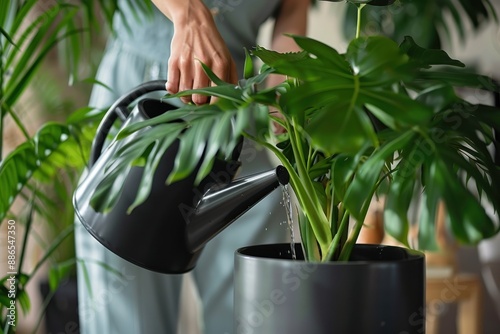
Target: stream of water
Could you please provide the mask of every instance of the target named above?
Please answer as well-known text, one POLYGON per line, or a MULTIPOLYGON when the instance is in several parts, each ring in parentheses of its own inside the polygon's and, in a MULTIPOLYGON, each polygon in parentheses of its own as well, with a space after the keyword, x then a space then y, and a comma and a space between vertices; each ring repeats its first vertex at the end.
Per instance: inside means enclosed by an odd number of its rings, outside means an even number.
POLYGON ((290 232, 290 237, 291 255, 293 260, 296 260, 295 241, 294 231, 293 226, 292 202, 290 193, 288 185, 284 185, 283 187, 282 185, 283 201, 283 205, 285 208, 288 227, 288 228, 290 232))

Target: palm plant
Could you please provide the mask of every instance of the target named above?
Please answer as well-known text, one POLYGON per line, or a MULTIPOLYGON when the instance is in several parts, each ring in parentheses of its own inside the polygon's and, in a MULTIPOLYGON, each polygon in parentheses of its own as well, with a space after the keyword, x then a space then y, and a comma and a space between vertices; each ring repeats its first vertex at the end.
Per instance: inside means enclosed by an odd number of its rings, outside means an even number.
MULTIPOLYGON (((77 179, 87 160, 86 153, 95 129, 93 124, 100 118, 101 111, 88 107, 77 110, 63 122, 46 121, 34 134, 30 132, 22 116, 21 98, 32 84, 45 60, 59 50, 69 73, 70 82, 86 81, 79 76, 83 64, 88 65, 88 55, 96 32, 111 26, 113 16, 118 10, 118 1, 55 1, 17 0, 0 2, 0 185, 0 226, 7 228, 8 222, 16 222, 16 238, 8 244, 15 245, 10 253, 7 272, 15 272, 15 294, 10 294, 7 280, 12 276, 0 277, 0 329, 5 333, 13 332, 18 318, 13 319, 9 310, 14 302, 14 315, 19 307, 26 313, 30 308, 30 299, 26 291, 26 286, 37 272, 60 248, 63 243, 72 237, 73 227, 72 205, 68 205, 77 179), (54 236, 42 245, 45 252, 40 259, 36 260, 33 269, 24 266, 28 241, 38 237, 33 227, 32 218, 35 212, 45 224, 45 228, 53 230, 54 236), (18 146, 7 152, 5 142, 7 131, 6 124, 19 130, 23 138, 18 146), (28 218, 12 209, 14 203, 25 199, 30 203, 28 218), (53 215, 65 205, 64 215, 53 215), (62 225, 54 220, 65 220, 62 225)), ((60 281, 69 272, 68 268, 76 262, 75 256, 66 256, 65 262, 54 265, 50 275, 51 286, 54 290, 60 281)), ((152 4, 139 2, 139 8, 150 10, 152 4)))

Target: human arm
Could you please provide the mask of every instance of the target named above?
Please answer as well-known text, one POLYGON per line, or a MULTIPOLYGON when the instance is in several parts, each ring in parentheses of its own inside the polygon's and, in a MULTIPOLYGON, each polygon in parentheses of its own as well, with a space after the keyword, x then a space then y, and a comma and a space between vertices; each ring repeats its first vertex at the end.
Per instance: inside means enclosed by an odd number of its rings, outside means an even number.
MULTIPOLYGON (((271 40, 271 49, 278 52, 292 52, 301 50, 292 38, 284 34, 300 35, 305 36, 307 32, 307 21, 309 9, 311 4, 310 0, 283 0, 276 17, 271 40)), ((275 86, 283 81, 284 77, 280 75, 272 75, 266 80, 266 85, 269 87, 275 86)), ((285 130, 276 124, 275 131, 276 133, 280 133, 285 130)), ((277 113, 277 110, 270 110, 271 113, 277 113)))
MULTIPOLYGON (((168 63, 168 73, 166 89, 171 93, 210 86, 211 82, 202 69, 201 62, 205 64, 219 77, 225 81, 237 83, 237 73, 235 64, 229 51, 215 24, 213 17, 210 11, 201 0, 152 0, 156 7, 168 18, 173 22, 174 32, 171 44, 171 53, 168 63)), ((193 102, 197 104, 203 104, 208 102, 208 97, 200 95, 194 95, 180 98, 184 103, 193 102)))
MULTIPOLYGON (((301 50, 292 38, 285 34, 289 34, 305 36, 307 32, 307 21, 309 9, 311 2, 310 0, 283 0, 277 13, 272 33, 271 44, 271 49, 278 52, 292 52, 301 50)), ((267 82, 268 87, 269 86, 275 85, 283 81, 284 78, 280 76, 271 76, 267 82)))

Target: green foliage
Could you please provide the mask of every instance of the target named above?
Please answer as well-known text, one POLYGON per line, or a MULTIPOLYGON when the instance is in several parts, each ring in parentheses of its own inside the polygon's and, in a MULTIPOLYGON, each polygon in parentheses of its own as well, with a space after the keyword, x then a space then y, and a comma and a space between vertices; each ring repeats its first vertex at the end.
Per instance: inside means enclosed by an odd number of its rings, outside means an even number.
MULTIPOLYGON (((258 47, 253 53, 266 63, 266 71, 258 75, 259 81, 272 71, 295 78, 298 84, 288 82, 275 88, 274 94, 252 90, 253 82, 249 80, 237 87, 218 81, 219 86, 181 93, 174 96, 196 93, 219 96, 219 100, 214 106, 186 106, 153 119, 124 129, 118 137, 124 137, 146 126, 158 126, 149 131, 159 133, 175 119, 184 118, 184 130, 179 140, 190 143, 180 147, 174 176, 168 176, 171 181, 189 175, 202 155, 207 141, 215 145, 209 152, 216 152, 229 143, 234 143, 241 134, 272 150, 290 172, 292 185, 310 228, 300 228, 319 244, 319 249, 310 253, 325 256, 338 247, 336 238, 331 233, 332 222, 328 215, 335 210, 328 203, 342 207, 343 216, 351 216, 357 221, 363 221, 372 198, 383 181, 389 182, 385 215, 389 232, 406 244, 409 227, 408 209, 416 187, 422 187, 428 203, 423 209, 430 225, 435 217, 438 200, 443 200, 449 210, 452 229, 459 242, 475 243, 496 233, 497 229, 477 199, 468 189, 465 182, 474 180, 485 197, 493 201, 497 196, 498 170, 487 151, 492 136, 486 126, 500 127, 499 119, 492 116, 493 110, 483 106, 471 106, 453 93, 453 82, 443 82, 440 76, 447 72, 442 66, 464 66, 441 51, 423 49, 408 37, 400 47, 386 37, 362 37, 352 41, 346 53, 342 55, 325 45, 304 37, 292 36, 303 49, 302 53, 281 55, 258 47), (246 116, 252 105, 278 107, 285 117, 280 123, 287 131, 283 144, 291 148, 283 151, 269 141, 269 124, 254 122, 246 116), (238 131, 231 131, 230 118, 240 125, 238 131), (268 135, 256 137, 244 130, 255 127, 256 133, 268 135), (374 118, 385 127, 377 131, 372 122, 374 118), (467 204, 456 206, 460 199, 467 199, 467 204), (225 127, 223 131, 215 125, 217 120, 225 127), (333 182, 332 187, 316 187, 333 182), (217 140, 208 140, 220 132, 217 140), (339 171, 340 165, 348 168, 339 171)), ((171 136, 144 136, 125 147, 119 158, 131 161, 148 150, 153 141, 158 145, 165 139, 173 140, 178 134, 173 132, 171 136)), ((461 77, 460 84, 477 88, 478 79, 468 73, 454 72, 451 77, 461 77)), ((356 231, 340 254, 340 259, 347 259, 356 231)), ((209 172, 207 168, 199 175, 198 181, 209 172)), ((204 166, 210 166, 210 161, 204 161, 204 166)), ((355 230, 359 233, 360 223, 355 230)), ((98 193, 105 196, 104 190, 98 193)))
POLYGON ((395 2, 395 0, 323 0, 321 1, 338 2, 347 2, 352 3, 357 5, 366 4, 376 6, 386 6, 391 4, 395 2))
POLYGON ((24 187, 33 179, 43 182, 51 182, 60 169, 66 167, 76 167, 81 168, 85 163, 81 150, 82 149, 76 141, 75 136, 70 133, 72 127, 56 123, 46 123, 35 135, 33 138, 19 146, 13 151, 3 160, 0 171, 0 181, 3 186, 0 191, 0 220, 4 219, 12 203, 24 187))
MULTIPOLYGON (((467 38, 466 27, 472 26, 473 31, 477 31, 487 22, 497 22, 498 19, 490 0, 398 0, 391 6, 384 7, 368 6, 363 9, 362 19, 364 26, 363 33, 369 35, 385 35, 398 42, 402 41, 405 36, 412 36, 421 45, 427 48, 441 48, 445 42, 450 41, 452 32, 455 32, 462 42, 467 38)), ((344 33, 348 39, 353 38, 356 24, 355 6, 347 6, 346 20, 344 22, 344 33)))
MULTIPOLYGON (((32 0, 21 1, 16 0, 0 2, 0 185, 0 225, 12 218, 23 227, 23 235, 20 229, 17 236, 17 292, 14 299, 8 296, 5 286, 7 277, 2 278, 0 292, 0 330, 10 334, 15 328, 7 324, 7 302, 13 301, 25 312, 29 311, 30 299, 25 287, 42 265, 53 258, 70 239, 73 231, 73 218, 71 200, 72 189, 79 173, 86 164, 90 141, 95 131, 95 121, 99 120, 102 112, 85 108, 74 113, 67 122, 56 123, 50 121, 42 125, 34 135, 30 134, 20 115, 19 101, 38 74, 40 68, 49 54, 59 47, 70 76, 70 82, 81 80, 78 76, 81 64, 87 59, 91 44, 91 34, 111 23, 118 1, 96 1, 92 0, 43 2, 32 0), (34 230, 31 221, 34 213, 45 220, 46 227, 54 232, 54 238, 42 246, 45 252, 29 273, 23 264, 28 241, 33 238, 41 241, 34 230), (17 127, 26 140, 6 154, 3 150, 6 133, 5 122, 10 117, 12 127, 17 127), (11 206, 18 199, 28 200, 30 204, 28 217, 11 211, 11 206), (53 221, 55 211, 59 220, 69 221, 69 226, 62 227, 53 221), (106 15, 101 20, 100 11, 106 15), (66 210, 58 212, 64 205, 66 210)), ((69 270, 63 270, 60 263, 57 277, 61 279, 69 270)), ((150 8, 152 4, 141 2, 140 6, 150 8)), ((51 283, 57 283, 56 276, 51 274, 51 283)), ((66 257, 72 253, 64 251, 66 257)))
MULTIPOLYGON (((387 231, 407 246, 410 223, 409 207, 416 197, 421 198, 420 227, 420 247, 435 247, 434 223, 439 203, 444 203, 448 211, 451 229, 458 242, 473 244, 497 233, 499 228, 486 212, 480 200, 487 200, 498 213, 498 185, 500 174, 488 150, 493 141, 493 129, 500 129, 499 109, 467 102, 455 93, 457 86, 479 90, 496 91, 500 88, 490 78, 472 72, 442 50, 419 46, 412 37, 404 37, 399 44, 387 36, 363 36, 352 40, 344 54, 316 40, 299 36, 290 36, 303 50, 296 53, 280 53, 257 46, 251 53, 265 64, 256 76, 248 76, 250 60, 246 61, 246 79, 235 86, 221 81, 205 66, 206 72, 216 86, 166 96, 173 97, 195 94, 217 96, 217 103, 206 106, 185 106, 150 120, 124 128, 117 138, 121 140, 151 126, 150 133, 159 133, 164 128, 183 127, 175 169, 167 180, 174 181, 190 174, 196 161, 202 160, 203 168, 196 177, 198 181, 208 174, 215 152, 228 154, 241 135, 272 151, 289 172, 291 185, 300 205, 300 229, 306 256, 312 261, 348 260, 373 197, 382 196, 386 197, 384 215, 387 231), (271 74, 285 75, 286 80, 277 86, 260 90, 254 88, 271 74), (271 122, 277 122, 287 131, 277 136, 272 130, 271 122), (268 108, 278 109, 282 117, 267 113, 268 108), (350 235, 347 228, 350 220, 355 222, 350 235)), ((159 147, 163 141, 173 142, 178 133, 166 131, 164 136, 143 136, 124 145, 116 160, 129 165, 139 157, 147 157, 146 161, 153 161, 161 150, 152 151, 150 147, 159 147)), ((96 191, 95 203, 101 203, 115 195, 117 175, 112 175, 115 162, 111 162, 106 171, 108 178, 96 191)), ((134 205, 140 204, 144 197, 139 195, 134 205)), ((148 189, 141 189, 139 193, 148 193, 148 189)))
MULTIPOLYGON (((128 142, 105 172, 106 177, 96 190, 93 205, 104 211, 112 206, 120 191, 119 180, 132 164, 141 164, 146 170, 131 211, 148 196, 153 173, 163 152, 179 138, 180 147, 174 170, 166 181, 174 182, 191 174, 198 161, 203 160, 196 179, 199 183, 209 172, 215 157, 228 157, 242 136, 255 141, 273 152, 288 170, 300 205, 300 230, 307 258, 312 261, 347 260, 373 195, 385 195, 384 217, 387 231, 405 244, 411 222, 407 210, 417 194, 422 203, 419 215, 419 244, 421 248, 435 248, 434 221, 439 203, 443 201, 448 211, 451 230, 462 243, 475 243, 498 232, 498 228, 486 213, 481 200, 491 203, 498 214, 499 172, 488 151, 493 140, 492 129, 500 129, 500 110, 488 106, 469 103, 455 94, 456 87, 498 91, 499 87, 488 77, 463 68, 464 64, 437 48, 454 28, 462 39, 466 38, 464 16, 476 31, 486 21, 496 21, 497 17, 489 0, 400 0, 391 7, 384 7, 390 0, 350 0, 350 10, 363 7, 364 37, 353 39, 344 55, 319 41, 292 35, 302 52, 283 54, 257 47, 249 53, 244 69, 245 79, 235 86, 221 81, 205 66, 205 71, 216 85, 195 92, 219 98, 218 103, 208 106, 185 106, 149 121, 124 128, 116 140, 126 140, 147 130, 147 135, 128 142), (288 79, 276 87, 257 90, 271 73, 283 73, 288 79), (251 54, 265 62, 260 72, 254 76, 251 54), (284 135, 274 135, 271 122, 277 122, 287 130, 284 135), (355 228, 349 236, 347 226, 351 218, 356 220, 355 228), (268 107, 280 110, 283 119, 268 113, 268 107), (369 36, 373 32, 391 37, 369 36), (444 18, 451 16, 451 26, 444 18)), ((115 13, 121 14, 117 1, 59 1, 40 11, 36 0, 0 2, 0 182, 0 224, 12 215, 11 204, 19 197, 29 199, 28 215, 17 217, 27 232, 23 236, 17 281, 16 308, 29 313, 31 300, 25 289, 36 271, 56 253, 72 234, 72 226, 58 231, 32 272, 26 272, 22 266, 34 211, 44 216, 57 205, 44 191, 62 172, 75 182, 71 175, 83 168, 96 121, 100 119, 101 111, 84 108, 62 123, 48 122, 32 137, 18 116, 16 105, 47 56, 56 46, 63 47, 64 62, 70 70, 70 82, 79 81, 78 69, 91 45, 91 32, 100 31, 111 24, 115 13), (27 140, 3 158, 4 121, 9 116, 27 140), (101 25, 97 13, 102 13, 105 25, 101 25), (24 25, 28 17, 33 18, 30 25, 24 25)), ((53 265, 48 279, 53 289, 69 273, 76 260, 70 259, 53 265)), ((10 301, 6 287, 7 276, 0 279, 0 329, 7 333, 12 332, 4 316, 10 301)), ((138 10, 151 11, 151 2, 133 1, 138 10)), ((70 195, 58 182, 55 191, 66 201, 70 195)), ((190 90, 171 97, 193 94, 190 90)))

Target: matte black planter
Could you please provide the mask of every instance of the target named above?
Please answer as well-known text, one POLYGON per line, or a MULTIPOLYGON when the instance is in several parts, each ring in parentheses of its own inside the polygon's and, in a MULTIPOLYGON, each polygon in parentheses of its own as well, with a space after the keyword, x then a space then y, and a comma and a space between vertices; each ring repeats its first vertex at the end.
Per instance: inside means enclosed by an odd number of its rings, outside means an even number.
MULTIPOLYGON (((235 293, 234 318, 235 334, 315 333, 370 334, 383 333, 400 334, 425 332, 424 304, 425 300, 425 263, 423 254, 398 247, 374 245, 356 245, 350 262, 309 263, 302 260, 291 260, 290 244, 273 244, 246 247, 237 250, 235 257, 235 293)), ((296 245, 297 257, 303 259, 300 245, 296 245)))
MULTIPOLYGON (((45 332, 51 334, 61 333, 70 334, 78 334, 80 333, 78 309, 78 303, 77 282, 76 277, 70 277, 68 280, 61 283, 48 303, 44 313, 45 323, 45 332)), ((50 294, 49 282, 45 280, 40 284, 40 291, 42 299, 45 301, 50 294)))

